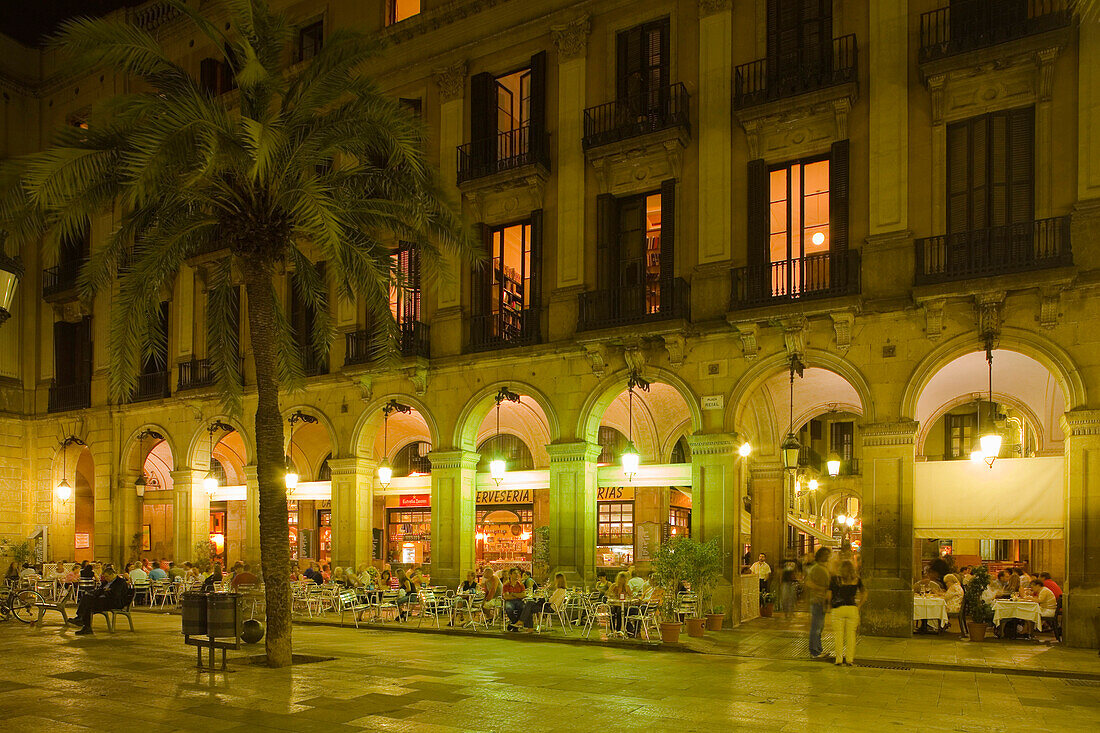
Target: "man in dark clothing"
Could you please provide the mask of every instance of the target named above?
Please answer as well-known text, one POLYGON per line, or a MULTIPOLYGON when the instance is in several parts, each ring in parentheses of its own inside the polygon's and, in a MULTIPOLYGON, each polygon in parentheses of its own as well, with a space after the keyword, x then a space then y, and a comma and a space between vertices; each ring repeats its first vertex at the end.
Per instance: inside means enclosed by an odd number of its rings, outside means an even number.
POLYGON ((129 590, 126 581, 117 574, 112 566, 107 566, 104 572, 104 580, 98 588, 84 596, 79 602, 76 617, 69 622, 80 624, 82 628, 78 630, 76 634, 92 634, 91 619, 93 614, 100 611, 123 608, 126 603, 126 596, 129 590))
POLYGON ((80 576, 83 579, 95 579, 95 573, 94 566, 86 560, 84 560, 81 567, 80 576))

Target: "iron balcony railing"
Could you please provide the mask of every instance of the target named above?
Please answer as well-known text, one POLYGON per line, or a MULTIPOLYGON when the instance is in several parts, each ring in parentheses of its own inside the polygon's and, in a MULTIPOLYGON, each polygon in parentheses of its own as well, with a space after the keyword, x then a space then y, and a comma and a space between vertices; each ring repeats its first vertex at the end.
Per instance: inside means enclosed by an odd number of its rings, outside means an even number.
POLYGON ((178 371, 177 391, 207 387, 216 384, 217 375, 208 358, 202 358, 180 363, 177 367, 178 371))
POLYGON ((309 377, 313 377, 328 374, 328 365, 327 356, 319 356, 312 347, 313 346, 299 346, 299 350, 304 376, 309 377))
POLYGON ((653 322, 679 318, 690 319, 690 289, 688 283, 681 278, 671 278, 638 285, 580 293, 579 302, 578 331, 590 330, 646 322, 653 322))
POLYGON ((920 38, 919 61, 925 62, 980 48, 987 47, 1017 38, 1033 35, 1069 25, 1073 16, 1072 0, 953 0, 949 6, 923 13, 920 18, 920 38))
POLYGON ((47 297, 73 290, 76 286, 81 269, 88 259, 83 257, 78 259, 68 260, 50 268, 46 268, 43 272, 43 282, 42 289, 43 297, 47 297))
POLYGON ((520 310, 510 310, 484 315, 476 315, 471 318, 471 337, 470 350, 475 351, 483 351, 528 345, 538 343, 540 335, 540 313, 538 309, 531 308, 520 310))
POLYGON ((919 285, 1073 265, 1070 238, 1070 221, 1068 215, 1032 221, 917 239, 915 243, 915 282, 919 285))
POLYGON ((170 372, 166 370, 139 375, 137 384, 131 396, 131 402, 137 402, 170 397, 170 372))
POLYGON ((86 408, 90 407, 90 381, 86 381, 69 384, 62 384, 52 383, 49 388, 48 403, 48 411, 52 413, 86 408))
POLYGON ((586 109, 584 113, 584 136, 582 142, 584 149, 595 147, 674 127, 689 129, 690 96, 681 82, 640 94, 633 94, 624 98, 586 109))
MULTIPOLYGON (((399 325, 398 347, 402 357, 419 357, 430 358, 430 326, 417 320, 399 325)), ((375 334, 372 330, 365 329, 345 334, 345 366, 369 363, 375 359, 377 355, 372 342, 375 334)))
POLYGON ((549 172, 550 166, 550 137, 548 132, 532 133, 530 126, 525 126, 517 129, 500 133, 495 138, 471 142, 458 147, 458 184, 501 172, 511 170, 538 163, 549 172))
POLYGON ((856 81, 858 77, 858 50, 855 34, 850 34, 833 40, 831 46, 823 52, 820 58, 805 60, 801 63, 780 65, 769 68, 766 59, 759 59, 736 67, 734 81, 734 106, 739 109, 832 86, 856 81))
POLYGON ((860 253, 856 250, 845 250, 838 252, 830 252, 793 259, 736 268, 732 270, 731 310, 735 310, 786 302, 799 302, 812 299, 858 294, 860 290, 860 253))

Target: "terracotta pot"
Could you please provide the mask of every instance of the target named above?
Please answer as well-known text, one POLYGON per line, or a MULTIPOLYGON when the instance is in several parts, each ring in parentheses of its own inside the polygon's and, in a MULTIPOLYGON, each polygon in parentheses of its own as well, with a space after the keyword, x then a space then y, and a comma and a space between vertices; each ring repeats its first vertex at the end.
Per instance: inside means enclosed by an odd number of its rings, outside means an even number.
POLYGON ((988 627, 985 623, 972 622, 968 624, 969 637, 971 641, 978 642, 984 641, 988 627))
POLYGON ((767 603, 762 605, 760 609, 760 613, 762 617, 772 617, 774 608, 774 603, 767 603))
POLYGON ((724 620, 724 613, 713 613, 711 614, 707 614, 706 619, 706 629, 709 631, 720 631, 722 628, 724 620))
POLYGON ((681 624, 674 622, 661 622, 660 629, 661 639, 663 643, 678 643, 681 630, 681 624))
POLYGON ((704 637, 706 619, 702 618, 690 618, 686 620, 688 631, 688 635, 691 637, 704 637))

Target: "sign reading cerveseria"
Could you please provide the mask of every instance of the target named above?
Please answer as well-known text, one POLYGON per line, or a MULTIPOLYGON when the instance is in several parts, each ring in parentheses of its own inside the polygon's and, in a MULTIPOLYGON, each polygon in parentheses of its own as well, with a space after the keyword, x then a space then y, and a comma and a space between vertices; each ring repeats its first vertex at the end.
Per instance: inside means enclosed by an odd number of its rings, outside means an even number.
POLYGON ((475 501, 477 505, 500 504, 528 504, 532 503, 531 489, 514 489, 512 490, 491 490, 477 491, 475 501))
POLYGON ((635 498, 634 491, 634 487, 598 487, 597 492, 597 501, 630 501, 635 498))

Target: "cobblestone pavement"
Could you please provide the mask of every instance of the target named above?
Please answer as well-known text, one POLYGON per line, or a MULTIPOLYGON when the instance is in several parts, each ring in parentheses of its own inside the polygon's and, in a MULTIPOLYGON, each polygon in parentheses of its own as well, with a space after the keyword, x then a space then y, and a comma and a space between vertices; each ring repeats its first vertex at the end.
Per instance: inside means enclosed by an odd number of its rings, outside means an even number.
POLYGON ((79 637, 49 620, 40 628, 0 622, 0 731, 20 731, 234 731, 282 730, 327 733, 356 730, 427 731, 471 730, 546 731, 884 730, 941 731, 1095 731, 1100 723, 1100 682, 961 671, 837 668, 828 663, 532 643, 522 639, 468 638, 312 626, 295 628, 296 651, 335 659, 276 671, 250 665, 246 655, 262 653, 262 646, 230 654, 230 674, 197 673, 194 650, 183 645, 177 616, 135 615, 136 630, 79 637))

